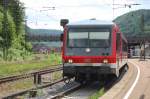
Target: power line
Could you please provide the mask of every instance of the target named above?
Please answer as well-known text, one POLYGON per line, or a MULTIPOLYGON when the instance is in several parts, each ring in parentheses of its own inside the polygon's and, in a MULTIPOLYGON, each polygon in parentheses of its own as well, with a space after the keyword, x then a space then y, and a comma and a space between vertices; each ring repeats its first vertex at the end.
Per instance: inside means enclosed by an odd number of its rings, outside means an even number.
POLYGON ((125 4, 115 4, 115 0, 113 0, 113 5, 112 3, 113 7, 113 20, 114 18, 114 13, 115 9, 125 8, 129 7, 127 8, 131 8, 133 6, 142 5, 137 3, 125 4), (120 7, 115 7, 115 6, 119 6, 120 7))
MULTIPOLYGON (((35 11, 35 13, 39 12, 38 13, 43 15, 53 20, 57 21, 59 20, 49 15, 47 14, 49 13, 44 13, 50 10, 55 10, 55 7, 42 7, 45 9, 41 10, 38 10, 30 7, 26 7, 26 9, 29 9, 35 11), (50 9, 51 8, 53 9, 50 9)), ((39 20, 38 16, 35 15, 36 19, 35 21, 37 22, 33 22, 33 20, 29 18, 26 20, 29 20, 37 25, 38 24, 37 20, 39 20)), ((40 21, 44 20, 44 18, 40 18, 40 21)))

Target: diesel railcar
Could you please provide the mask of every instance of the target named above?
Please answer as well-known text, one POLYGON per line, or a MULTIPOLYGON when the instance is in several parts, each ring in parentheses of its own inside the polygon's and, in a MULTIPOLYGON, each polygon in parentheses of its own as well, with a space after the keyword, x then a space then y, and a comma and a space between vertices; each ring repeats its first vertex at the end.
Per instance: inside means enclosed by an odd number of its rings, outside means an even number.
POLYGON ((69 23, 68 20, 61 20, 61 25, 64 28, 63 33, 61 36, 61 38, 63 42, 62 50, 63 70, 63 76, 66 77, 75 77, 76 81, 80 82, 85 80, 86 79, 90 79, 94 80, 98 79, 101 75, 115 75, 117 78, 119 75, 119 71, 127 62, 127 41, 126 39, 121 32, 119 28, 115 23, 111 22, 99 21, 100 20, 90 19, 92 20, 88 20, 75 23, 69 23))

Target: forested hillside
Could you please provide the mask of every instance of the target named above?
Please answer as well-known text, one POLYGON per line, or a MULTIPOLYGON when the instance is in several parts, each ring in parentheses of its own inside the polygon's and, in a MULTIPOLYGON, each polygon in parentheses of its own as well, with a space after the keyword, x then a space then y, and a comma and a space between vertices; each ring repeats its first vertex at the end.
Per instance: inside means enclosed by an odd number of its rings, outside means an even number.
POLYGON ((150 10, 142 9, 141 10, 133 11, 125 14, 119 17, 114 20, 117 24, 119 24, 120 27, 123 33, 127 36, 138 36, 136 37, 141 36, 139 37, 144 36, 144 37, 146 36, 150 36, 150 10))
POLYGON ((61 30, 51 29, 33 29, 27 26, 26 32, 27 30, 26 40, 32 42, 49 42, 56 41, 60 41, 60 34, 63 32, 61 30))
POLYGON ((29 33, 31 35, 59 35, 63 32, 61 30, 51 29, 33 29, 29 27, 27 27, 27 33, 29 33))
POLYGON ((12 60, 23 59, 29 54, 31 47, 31 45, 30 44, 25 42, 25 27, 23 23, 24 23, 24 18, 25 16, 24 11, 24 7, 22 3, 18 0, 6 0, 10 2, 6 2, 6 6, 4 6, 4 0, 0 0, 0 60, 12 60))

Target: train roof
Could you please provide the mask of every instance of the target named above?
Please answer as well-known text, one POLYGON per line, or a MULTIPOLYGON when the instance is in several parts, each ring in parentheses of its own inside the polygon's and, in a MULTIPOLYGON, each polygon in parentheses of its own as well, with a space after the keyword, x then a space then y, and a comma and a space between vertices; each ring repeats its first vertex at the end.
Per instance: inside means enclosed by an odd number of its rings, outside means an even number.
POLYGON ((90 20, 85 20, 73 23, 68 23, 67 26, 96 26, 94 25, 99 26, 101 25, 102 26, 106 25, 104 26, 110 26, 111 24, 111 26, 115 24, 111 21, 106 21, 93 19, 88 19, 90 20))

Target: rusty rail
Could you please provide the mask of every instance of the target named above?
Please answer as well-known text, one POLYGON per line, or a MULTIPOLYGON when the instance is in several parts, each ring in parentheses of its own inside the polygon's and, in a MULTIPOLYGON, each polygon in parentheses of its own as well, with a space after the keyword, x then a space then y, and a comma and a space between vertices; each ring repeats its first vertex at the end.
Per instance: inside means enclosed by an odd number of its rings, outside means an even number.
POLYGON ((29 78, 34 76, 35 79, 37 75, 39 76, 40 75, 44 75, 45 74, 54 72, 62 70, 62 67, 56 67, 58 68, 54 68, 42 70, 30 73, 18 75, 12 76, 1 78, 0 79, 0 84, 14 81, 21 79, 29 78))
POLYGON ((0 78, 0 84, 11 82, 16 81, 22 79, 24 79, 34 77, 34 84, 38 85, 37 86, 29 89, 19 91, 19 92, 12 93, 9 95, 2 98, 3 99, 13 99, 13 97, 14 97, 25 94, 30 91, 38 89, 47 87, 55 84, 67 79, 68 78, 59 79, 53 82, 52 82, 45 84, 41 84, 41 76, 45 74, 57 72, 61 71, 63 69, 61 65, 59 66, 58 64, 57 67, 43 70, 33 72, 25 74, 18 75, 14 76, 4 77, 6 78, 0 78))
POLYGON ((9 95, 2 97, 2 99, 15 99, 16 96, 20 96, 25 94, 29 92, 30 91, 40 89, 45 88, 49 86, 51 86, 55 84, 63 81, 69 79, 67 78, 62 78, 64 79, 60 79, 54 82, 46 84, 40 85, 36 87, 31 88, 26 90, 18 91, 20 92, 13 93, 9 95))

